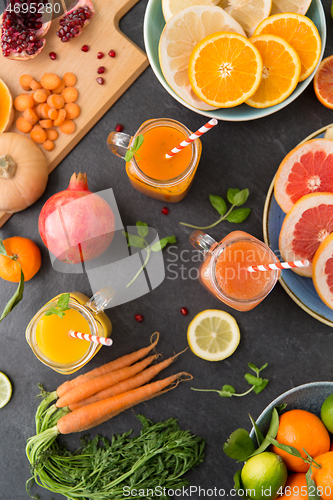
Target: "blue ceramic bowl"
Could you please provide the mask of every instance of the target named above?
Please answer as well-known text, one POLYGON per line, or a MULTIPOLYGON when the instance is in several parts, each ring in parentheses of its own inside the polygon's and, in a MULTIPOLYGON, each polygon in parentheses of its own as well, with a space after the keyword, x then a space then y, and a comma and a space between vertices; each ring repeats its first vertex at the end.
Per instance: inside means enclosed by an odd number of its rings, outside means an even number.
MULTIPOLYGON (((329 395, 333 393, 333 382, 326 381, 328 382, 318 382, 308 383, 294 388, 284 393, 271 402, 260 415, 256 421, 257 424, 264 435, 267 433, 272 413, 274 406, 286 403, 287 406, 285 411, 289 410, 298 409, 305 410, 313 413, 320 417, 320 413, 321 407, 324 401, 329 395)), ((250 434, 252 439, 255 437, 253 429, 250 434)))
MULTIPOLYGON (((161 0, 149 0, 146 11, 144 21, 144 39, 147 55, 151 66, 156 76, 165 89, 179 102, 188 108, 199 114, 212 118, 228 121, 244 121, 257 119, 271 114, 283 108, 296 99, 312 81, 315 71, 305 80, 299 83, 295 90, 286 100, 281 103, 271 107, 262 109, 253 108, 245 104, 232 108, 228 108, 211 111, 205 111, 196 109, 188 104, 173 91, 166 81, 161 70, 158 53, 159 40, 164 27, 165 23, 162 11, 161 0)), ((325 15, 321 0, 313 0, 306 15, 312 20, 318 29, 322 41, 321 60, 324 52, 326 41, 326 26, 325 15)))
MULTIPOLYGON (((306 312, 318 320, 330 326, 333 326, 333 310, 328 307, 321 299, 316 291, 311 278, 304 277, 297 274, 290 270, 283 270, 280 275, 279 282, 291 298, 306 312)), ((275 252, 278 252, 279 237, 285 214, 281 209, 277 203, 274 196, 274 178, 267 194, 264 210, 263 223, 264 242, 275 252)), ((323 138, 327 126, 306 138, 303 142, 316 138, 323 138)))

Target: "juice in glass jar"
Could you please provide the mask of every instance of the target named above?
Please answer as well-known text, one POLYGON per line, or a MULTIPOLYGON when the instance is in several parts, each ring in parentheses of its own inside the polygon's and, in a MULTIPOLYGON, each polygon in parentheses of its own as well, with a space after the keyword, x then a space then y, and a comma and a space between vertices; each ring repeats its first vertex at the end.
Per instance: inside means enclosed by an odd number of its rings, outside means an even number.
MULTIPOLYGON (((26 331, 26 338, 36 357, 45 364, 60 373, 69 374, 75 372, 90 360, 101 348, 101 344, 92 343, 85 340, 70 337, 68 331, 72 330, 98 336, 109 337, 112 330, 111 322, 100 306, 103 301, 98 304, 94 298, 99 292, 90 300, 87 296, 78 292, 70 292, 69 308, 62 318, 54 314, 48 316, 44 315, 50 308, 56 305, 60 295, 56 297, 43 306, 31 320, 26 331)), ((104 306, 106 306, 107 298, 104 299, 104 306)))
POLYGON ((204 287, 208 289, 213 295, 224 303, 240 311, 247 311, 253 309, 265 298, 275 285, 280 274, 280 270, 250 272, 246 269, 252 265, 275 263, 279 261, 267 245, 256 238, 242 231, 235 231, 229 234, 218 243, 209 236, 200 231, 196 231, 189 237, 192 244, 204 251, 204 260, 200 267, 199 278, 204 287))
POLYGON ((200 159, 202 146, 201 141, 197 139, 171 158, 166 158, 167 153, 191 135, 190 131, 178 121, 169 119, 153 119, 143 123, 133 137, 122 133, 112 132, 108 138, 108 146, 113 153, 124 158, 127 148, 131 146, 138 135, 143 134, 144 140, 136 155, 126 164, 126 172, 133 187, 144 194, 156 199, 173 203, 181 201, 185 196, 190 188, 200 159))

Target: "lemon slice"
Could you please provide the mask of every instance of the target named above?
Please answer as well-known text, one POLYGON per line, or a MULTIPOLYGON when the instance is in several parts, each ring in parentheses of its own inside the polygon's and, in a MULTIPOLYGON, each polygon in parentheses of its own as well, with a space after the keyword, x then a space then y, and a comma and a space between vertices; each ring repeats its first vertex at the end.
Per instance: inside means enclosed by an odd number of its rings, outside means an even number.
POLYGON ((12 388, 11 383, 7 376, 4 373, 0 372, 0 408, 4 407, 9 401, 11 398, 12 392, 12 388))
MULTIPOLYGON (((242 27, 249 37, 253 35, 254 31, 258 24, 269 16, 272 6, 272 0, 221 0, 217 5, 226 10, 242 27)), ((283 2, 285 0, 279 0, 283 2)))
POLYGON ((162 0, 162 9, 164 17, 166 22, 177 13, 185 8, 196 5, 213 5, 213 6, 218 4, 219 0, 162 0))
POLYGON ((166 24, 160 38, 159 47, 159 57, 161 69, 165 79, 174 92, 188 104, 200 110, 213 110, 217 108, 204 102, 196 96, 191 87, 188 74, 188 67, 191 54, 196 45, 204 38, 208 35, 222 31, 238 33, 246 35, 240 24, 221 8, 216 6, 202 5, 196 5, 194 6, 185 8, 173 16, 166 24))
POLYGON ((236 349, 240 341, 240 333, 238 325, 235 319, 229 314, 221 310, 207 309, 196 315, 189 325, 187 335, 188 342, 191 349, 194 354, 203 359, 211 361, 217 361, 222 360, 230 356, 236 349))

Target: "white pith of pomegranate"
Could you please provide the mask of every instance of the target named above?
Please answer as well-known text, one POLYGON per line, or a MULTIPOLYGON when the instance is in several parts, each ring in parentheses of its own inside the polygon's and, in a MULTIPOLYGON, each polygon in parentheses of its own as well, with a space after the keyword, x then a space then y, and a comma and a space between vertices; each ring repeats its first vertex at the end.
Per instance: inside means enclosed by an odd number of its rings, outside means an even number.
POLYGON ((89 191, 86 174, 74 173, 66 190, 54 194, 44 205, 39 215, 38 228, 43 242, 50 252, 57 257, 59 261, 72 264, 93 260, 102 254, 108 247, 113 239, 115 227, 115 220, 113 212, 107 202, 97 194, 89 191))
MULTIPOLYGON (((47 13, 44 8, 44 13, 38 12, 41 8, 36 9, 36 4, 31 0, 10 0, 5 11, 0 19, 1 23, 1 47, 3 55, 8 59, 23 60, 34 58, 43 50, 46 42, 42 37, 46 34, 50 27, 52 18, 52 13, 47 13), (29 7, 32 2, 37 12, 31 12, 29 7)), ((53 1, 47 0, 40 0, 38 5, 50 3, 53 5, 53 1)))
POLYGON ((57 36, 65 43, 76 37, 80 35, 82 31, 89 23, 95 13, 92 3, 88 0, 78 0, 80 1, 59 20, 60 28, 57 32, 57 36))

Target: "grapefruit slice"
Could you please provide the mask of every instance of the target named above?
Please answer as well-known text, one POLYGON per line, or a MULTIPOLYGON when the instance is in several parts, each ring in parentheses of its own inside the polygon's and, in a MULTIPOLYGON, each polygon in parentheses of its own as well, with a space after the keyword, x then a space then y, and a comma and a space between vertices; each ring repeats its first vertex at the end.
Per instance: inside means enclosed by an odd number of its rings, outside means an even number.
POLYGON ((314 87, 315 93, 318 99, 322 104, 328 108, 333 109, 333 54, 323 60, 320 64, 318 69, 314 77, 314 87))
POLYGON ((313 283, 318 294, 324 303, 333 310, 333 233, 328 236, 325 239, 318 248, 313 259, 313 283))
MULTIPOLYGON (((284 220, 281 230, 279 240, 279 250, 284 261, 302 260, 307 259, 312 263, 315 253, 320 245, 333 230, 333 193, 313 193, 302 197, 292 208, 287 214, 284 220)), ((293 269, 293 271, 300 275, 310 277, 312 276, 312 265, 308 267, 293 269)))
POLYGON ((311 193, 320 192, 333 192, 333 141, 328 139, 314 139, 298 146, 291 151, 283 160, 278 169, 275 180, 274 189, 274 193, 277 203, 286 214, 298 200, 303 196, 311 193))

